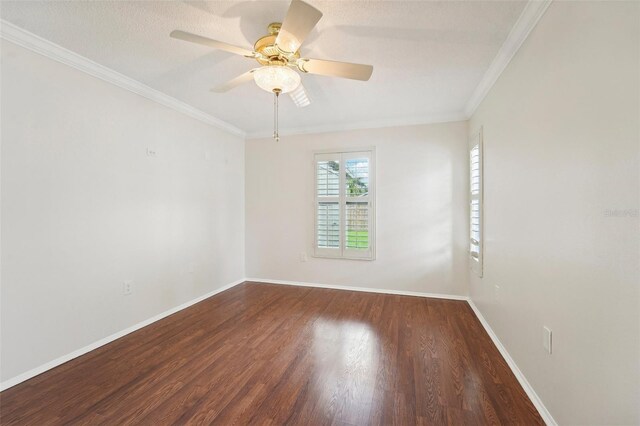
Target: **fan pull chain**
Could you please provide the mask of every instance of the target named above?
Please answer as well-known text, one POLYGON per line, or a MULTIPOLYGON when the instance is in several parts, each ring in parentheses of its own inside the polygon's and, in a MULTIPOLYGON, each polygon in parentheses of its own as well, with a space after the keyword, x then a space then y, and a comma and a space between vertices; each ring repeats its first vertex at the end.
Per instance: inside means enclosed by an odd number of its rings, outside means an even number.
POLYGON ((278 127, 279 118, 278 114, 279 106, 279 95, 282 91, 279 89, 275 89, 273 90, 274 94, 274 128, 273 139, 275 139, 277 143, 278 141, 279 143, 279 131, 278 127))

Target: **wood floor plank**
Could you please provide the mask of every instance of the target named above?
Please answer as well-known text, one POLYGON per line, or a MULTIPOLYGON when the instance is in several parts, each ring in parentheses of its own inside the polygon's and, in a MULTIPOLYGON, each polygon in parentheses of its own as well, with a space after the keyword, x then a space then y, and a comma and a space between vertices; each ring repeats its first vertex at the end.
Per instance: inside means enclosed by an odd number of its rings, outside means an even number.
POLYGON ((392 425, 423 424, 428 425, 545 424, 466 302, 248 282, 228 290, 0 393, 0 425, 12 425, 233 424, 392 425))

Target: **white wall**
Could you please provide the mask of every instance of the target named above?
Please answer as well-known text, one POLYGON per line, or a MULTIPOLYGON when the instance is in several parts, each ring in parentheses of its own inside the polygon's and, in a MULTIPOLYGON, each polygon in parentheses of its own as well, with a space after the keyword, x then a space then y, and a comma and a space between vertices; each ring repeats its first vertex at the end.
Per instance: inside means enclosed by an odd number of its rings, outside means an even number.
POLYGON ((467 208, 467 186, 466 122, 281 137, 277 143, 271 139, 250 140, 246 142, 246 264, 248 277, 394 290, 465 295, 468 277, 466 212, 467 208), (376 261, 313 258, 314 179, 313 150, 339 149, 372 146, 376 148, 377 187, 376 191, 377 219, 376 261), (306 252, 310 259, 306 262, 301 262, 301 252, 306 252))
POLYGON ((2 200, 1 377, 3 381, 244 277, 244 142, 240 139, 129 92, 7 42, 2 41, 2 200), (134 293, 128 297, 122 294, 123 280, 134 280, 134 293), (157 159, 146 156, 147 146, 158 151, 157 159))
POLYGON ((1 380, 5 380, 244 276, 246 230, 246 273, 249 277, 459 295, 467 295, 467 135, 483 125, 485 170, 485 238, 484 279, 470 278, 470 295, 556 420, 562 424, 640 424, 640 304, 639 147, 640 3, 554 2, 468 124, 454 123, 283 137, 279 144, 269 139, 246 141, 246 153, 241 140, 140 97, 18 47, 2 41, 2 95, 1 380), (313 259, 313 150, 376 146, 377 161, 377 257, 375 261, 313 259), (541 347, 543 324, 554 330, 554 351, 548 356, 541 347), (134 280, 134 295, 122 296, 122 280, 134 280), (147 146, 158 151, 158 158, 146 157, 147 146), (310 255, 307 262, 299 261, 302 251, 310 255))
POLYGON ((471 132, 484 127, 485 214, 484 279, 471 278, 471 297, 559 424, 640 424, 640 256, 639 207, 640 65, 640 2, 554 2, 469 122, 471 132), (553 354, 548 356, 542 347, 542 325, 553 329, 553 354), (494 285, 500 286, 498 297, 494 293, 494 285), (607 210, 620 211, 608 217, 607 210))

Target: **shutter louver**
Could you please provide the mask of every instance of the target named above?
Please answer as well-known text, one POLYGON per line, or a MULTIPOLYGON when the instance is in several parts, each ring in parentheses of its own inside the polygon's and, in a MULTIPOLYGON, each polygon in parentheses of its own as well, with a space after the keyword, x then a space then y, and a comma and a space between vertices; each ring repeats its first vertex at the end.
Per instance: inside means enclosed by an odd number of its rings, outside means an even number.
POLYGON ((370 168, 370 158, 360 153, 343 154, 345 169, 344 181, 343 185, 345 198, 344 218, 345 222, 344 241, 344 252, 352 257, 368 257, 370 252, 370 222, 371 213, 369 180, 370 168))
POLYGON ((359 159, 350 159, 345 162, 346 172, 345 187, 346 193, 348 197, 359 197, 368 195, 369 183, 369 162, 367 158, 363 158, 359 159))
POLYGON ((470 232, 469 249, 472 269, 481 277, 482 273, 482 191, 482 131, 471 142, 469 167, 470 173, 469 192, 470 190, 470 207, 469 228, 470 232))
POLYGON ((326 197, 330 196, 339 197, 339 161, 319 161, 317 164, 317 178, 316 176, 317 193, 318 197, 326 197))
POLYGON ((345 225, 346 229, 346 247, 350 249, 369 249, 369 240, 368 236, 369 232, 369 202, 346 202, 346 209, 345 225))
POLYGON ((324 248, 339 248, 340 231, 339 220, 340 222, 339 205, 337 202, 333 203, 319 202, 317 210, 317 246, 324 248))

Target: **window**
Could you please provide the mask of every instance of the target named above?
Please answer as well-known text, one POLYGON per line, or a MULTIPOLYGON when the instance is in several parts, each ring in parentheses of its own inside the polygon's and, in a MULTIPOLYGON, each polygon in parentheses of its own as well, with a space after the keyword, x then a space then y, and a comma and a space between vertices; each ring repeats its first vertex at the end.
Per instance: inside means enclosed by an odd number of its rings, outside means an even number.
POLYGON ((315 154, 315 244, 314 252, 316 256, 357 259, 374 259, 374 177, 373 150, 368 151, 324 153, 315 154))
POLYGON ((483 217, 483 174, 482 151, 482 128, 480 131, 471 138, 469 151, 470 155, 470 216, 469 220, 470 238, 469 246, 471 267, 474 272, 480 277, 482 277, 483 271, 483 247, 482 249, 483 235, 482 225, 483 217))

